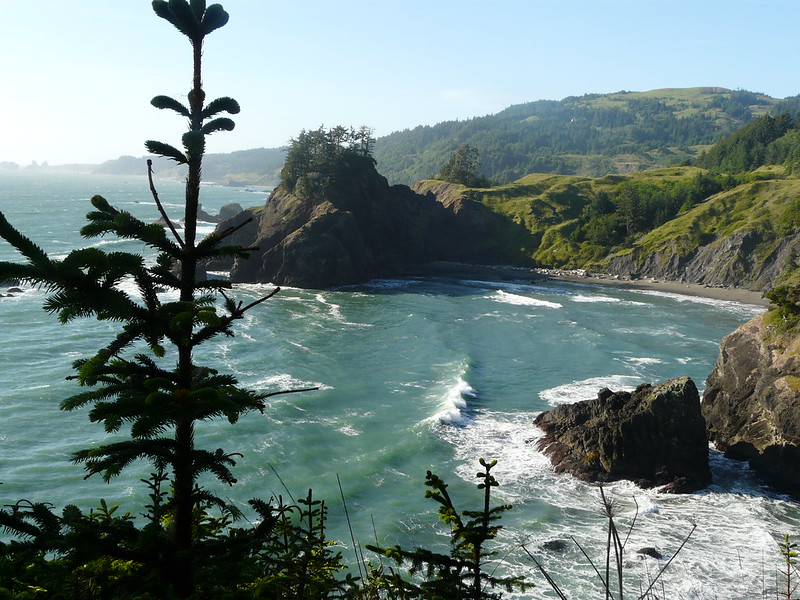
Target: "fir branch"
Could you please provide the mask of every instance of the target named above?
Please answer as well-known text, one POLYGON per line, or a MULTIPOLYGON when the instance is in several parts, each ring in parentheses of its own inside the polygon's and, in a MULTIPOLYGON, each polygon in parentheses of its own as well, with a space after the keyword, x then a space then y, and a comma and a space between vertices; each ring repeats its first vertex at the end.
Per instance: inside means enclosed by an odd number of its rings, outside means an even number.
POLYGON ((169 218, 161 202, 153 180, 153 175, 152 160, 148 158, 147 163, 148 179, 150 190, 159 211, 162 217, 177 241, 181 249, 185 249, 185 244, 172 222, 169 218))

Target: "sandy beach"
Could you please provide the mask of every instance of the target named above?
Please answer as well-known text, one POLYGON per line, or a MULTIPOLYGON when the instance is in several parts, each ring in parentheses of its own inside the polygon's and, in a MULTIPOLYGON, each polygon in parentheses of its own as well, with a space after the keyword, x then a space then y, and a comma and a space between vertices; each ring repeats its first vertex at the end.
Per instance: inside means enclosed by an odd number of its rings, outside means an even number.
POLYGON ((418 275, 452 277, 462 279, 473 279, 484 278, 502 281, 539 281, 551 279, 591 285, 600 285, 631 289, 648 290, 729 301, 755 305, 768 306, 770 302, 764 298, 762 292, 736 288, 708 287, 704 285, 672 281, 660 281, 643 279, 635 280, 618 279, 613 276, 579 271, 570 271, 551 269, 534 269, 518 267, 485 265, 473 265, 461 263, 433 262, 414 268, 411 274, 418 275))

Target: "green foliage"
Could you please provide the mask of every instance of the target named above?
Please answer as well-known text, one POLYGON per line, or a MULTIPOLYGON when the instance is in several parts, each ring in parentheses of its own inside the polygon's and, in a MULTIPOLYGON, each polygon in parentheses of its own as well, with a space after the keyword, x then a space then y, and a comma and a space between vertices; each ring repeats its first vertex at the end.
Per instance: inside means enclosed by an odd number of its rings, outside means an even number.
POLYGON ((793 595, 800 584, 798 581, 797 563, 796 559, 798 555, 796 543, 790 541, 789 535, 785 534, 783 539, 777 542, 780 550, 780 553, 783 558, 783 570, 781 573, 785 582, 785 588, 778 590, 778 595, 788 600, 792 600, 797 597, 793 595))
POLYGON ((72 460, 83 465, 88 476, 97 475, 108 481, 136 462, 150 463, 155 470, 147 484, 151 499, 142 529, 134 526, 132 517, 103 502, 87 515, 70 506, 58 514, 45 504, 22 501, 0 512, 0 524, 23 540, 0 545, 0 557, 15 568, 13 578, 2 585, 15 589, 15 581, 31 581, 25 589, 43 588, 54 597, 192 597, 199 588, 210 597, 223 597, 209 589, 237 589, 234 565, 257 552, 265 542, 273 509, 264 503, 252 505, 264 518, 260 524, 246 529, 230 529, 240 513, 236 507, 197 484, 205 473, 228 486, 237 482, 231 469, 240 455, 219 449, 210 450, 195 446, 195 431, 203 422, 223 418, 234 424, 244 413, 263 409, 267 395, 240 388, 235 377, 195 363, 193 354, 197 347, 218 336, 233 336, 233 323, 270 295, 246 306, 226 295, 227 282, 197 280, 197 269, 205 260, 226 255, 245 255, 239 247, 224 245, 224 237, 214 234, 197 241, 200 176, 207 135, 233 129, 233 120, 215 115, 240 111, 237 103, 227 96, 207 103, 201 86, 202 44, 206 35, 227 23, 228 15, 219 4, 208 6, 201 0, 153 1, 153 10, 190 39, 193 53, 193 75, 188 107, 166 96, 156 96, 152 104, 189 117, 189 129, 182 137, 183 151, 157 140, 145 143, 151 152, 187 165, 183 235, 179 234, 160 201, 151 177, 152 196, 173 238, 161 227, 147 224, 114 207, 101 196, 95 196, 82 235, 88 238, 109 235, 137 241, 157 252, 153 263, 136 254, 90 248, 73 250, 62 260, 55 260, 17 230, 0 213, 0 235, 23 255, 27 263, 0 262, 0 281, 15 278, 49 290, 44 307, 65 323, 81 318, 115 321, 119 325, 118 334, 94 354, 74 362, 74 379, 83 390, 61 402, 62 410, 89 409, 88 416, 110 433, 127 432, 127 438, 75 452, 72 460), (163 300, 163 290, 177 290, 178 300, 163 300), (128 293, 122 282, 135 283, 136 293, 128 293))
POLYGON ((306 496, 295 505, 286 506, 281 502, 272 510, 273 528, 261 552, 257 554, 258 574, 247 586, 256 598, 308 600, 343 596, 357 585, 354 579, 348 578, 341 580, 339 576, 346 568, 343 562, 341 552, 334 550, 335 543, 326 538, 327 507, 323 501, 314 499, 311 489, 306 496))
POLYGON ((355 164, 367 168, 375 164, 372 154, 375 141, 370 128, 363 126, 357 130, 340 126, 336 126, 326 131, 323 127, 310 131, 303 130, 297 137, 291 140, 284 165, 281 171, 281 182, 290 190, 297 189, 299 193, 308 194, 317 193, 329 186, 335 185, 349 165, 355 164))
MULTIPOLYGON (((674 167, 621 176, 608 176, 597 179, 539 174, 533 174, 511 184, 484 189, 459 189, 454 186, 449 192, 482 203, 504 219, 524 227, 509 243, 514 243, 509 253, 522 251, 539 266, 562 268, 603 268, 602 262, 610 253, 637 244, 642 236, 671 222, 677 217, 704 203, 738 181, 738 177, 711 174, 693 167, 674 167)), ((707 232, 696 228, 684 228, 682 235, 691 232, 695 246, 707 232)), ((422 193, 432 185, 426 181, 419 189, 422 193)))
MULTIPOLYGON (((698 159, 698 166, 730 173, 739 173, 753 170, 766 164, 780 164, 793 163, 796 159, 797 148, 795 144, 786 144, 784 137, 791 131, 797 131, 798 121, 792 118, 787 111, 776 116, 764 115, 720 141, 698 159)), ((791 137, 796 141, 797 132, 791 137)))
POLYGON ((778 328, 781 332, 785 332, 795 330, 800 324, 800 285, 789 285, 788 284, 778 286, 765 293, 764 297, 769 300, 772 305, 770 308, 770 313, 768 317, 770 325, 778 328))
POLYGON ((441 167, 435 178, 453 183, 460 184, 470 187, 488 187, 489 181, 479 173, 480 157, 479 151, 474 147, 467 144, 458 147, 455 151, 441 167))
POLYGON ((531 173, 596 176, 675 164, 695 157, 699 148, 714 143, 722 135, 733 132, 756 116, 766 113, 776 101, 760 94, 709 88, 693 88, 681 90, 658 90, 651 92, 620 92, 612 94, 589 94, 556 101, 543 100, 512 106, 496 114, 459 121, 451 121, 393 133, 378 140, 374 153, 382 173, 392 182, 411 184, 431 176, 459 146, 466 144, 477 149, 482 157, 482 171, 490 180, 508 183, 531 173))
POLYGON ((448 491, 448 486, 441 478, 429 471, 426 475, 426 497, 438 503, 439 519, 450 528, 450 552, 445 554, 422 548, 407 551, 399 546, 388 548, 367 545, 367 548, 395 561, 398 566, 409 565, 410 579, 406 579, 394 570, 372 574, 384 582, 385 586, 396 591, 397 597, 443 600, 498 598, 502 595, 494 589, 501 588, 510 592, 514 589, 524 590, 529 584, 522 578, 514 576, 498 577, 494 571, 486 568, 496 554, 489 546, 503 527, 496 523, 501 519, 502 513, 511 509, 510 505, 491 506, 491 489, 500 485, 490 472, 497 462, 479 459, 483 470, 475 475, 480 481, 476 488, 483 491, 483 504, 481 509, 458 511, 448 491))

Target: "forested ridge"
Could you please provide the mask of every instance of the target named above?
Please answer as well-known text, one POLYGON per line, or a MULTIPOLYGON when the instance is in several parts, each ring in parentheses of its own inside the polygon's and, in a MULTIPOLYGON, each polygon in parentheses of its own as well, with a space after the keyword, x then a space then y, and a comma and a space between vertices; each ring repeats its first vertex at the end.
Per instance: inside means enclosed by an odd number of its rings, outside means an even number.
POLYGON ((467 144, 478 149, 482 157, 481 174, 500 183, 507 183, 534 172, 595 176, 634 171, 692 160, 707 146, 761 115, 795 108, 796 99, 778 100, 762 94, 741 90, 733 91, 721 88, 689 88, 576 96, 557 101, 543 100, 512 106, 496 114, 460 121, 451 121, 393 133, 378 139, 374 153, 380 170, 390 181, 407 184, 431 177, 448 156, 460 145, 467 144))
MULTIPOLYGON (((507 183, 536 172, 593 176, 629 172, 695 160, 712 144, 760 116, 785 112, 796 113, 800 105, 800 96, 781 100, 750 91, 705 87, 575 96, 558 101, 540 100, 512 106, 495 114, 416 127, 377 138, 373 153, 381 173, 392 183, 410 184, 432 177, 458 147, 467 144, 477 149, 481 155, 480 175, 498 183, 507 183)), ((287 147, 244 150, 227 154, 209 154, 203 179, 231 185, 278 185, 287 147)), ((143 158, 121 157, 99 165, 98 172, 128 174, 141 173, 143 158)), ((160 175, 181 177, 179 167, 167 162, 157 168, 160 175)))

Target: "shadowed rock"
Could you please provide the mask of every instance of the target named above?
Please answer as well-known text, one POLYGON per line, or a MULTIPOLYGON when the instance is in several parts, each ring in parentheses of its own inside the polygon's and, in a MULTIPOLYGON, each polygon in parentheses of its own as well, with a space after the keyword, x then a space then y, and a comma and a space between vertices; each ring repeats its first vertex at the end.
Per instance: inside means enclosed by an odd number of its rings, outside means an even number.
POLYGON ((682 493, 694 491, 707 486, 711 479, 708 458, 708 448, 697 388, 689 377, 681 377, 656 385, 642 384, 633 392, 612 392, 607 389, 600 390, 598 398, 559 406, 538 416, 534 422, 546 433, 537 446, 549 457, 557 472, 570 473, 584 481, 603 482, 627 479, 642 487, 664 486, 663 491, 682 493))
POLYGON ((766 317, 762 315, 750 321, 722 340, 719 357, 713 371, 708 378, 702 408, 707 424, 708 438, 730 458, 749 461, 752 468, 769 483, 779 489, 800 499, 800 471, 797 467, 800 462, 800 335, 781 335, 767 326, 766 317))

